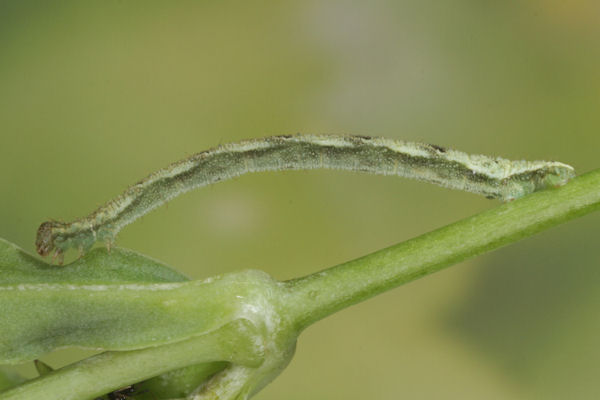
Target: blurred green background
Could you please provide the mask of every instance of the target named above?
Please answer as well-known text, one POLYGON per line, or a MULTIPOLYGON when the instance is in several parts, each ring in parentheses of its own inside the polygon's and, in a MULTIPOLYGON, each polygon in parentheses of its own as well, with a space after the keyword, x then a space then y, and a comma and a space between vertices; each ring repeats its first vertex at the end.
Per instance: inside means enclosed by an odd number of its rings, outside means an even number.
MULTIPOLYGON (((517 159, 555 159, 574 165, 580 173, 600 167, 600 3, 594 0, 458 1, 138 1, 0 1, 0 236, 32 252, 37 224, 51 217, 66 220, 82 217, 152 171, 180 158, 225 142, 267 135, 301 132, 365 134, 434 143, 466 151, 517 159)), ((258 395, 256 399, 530 399, 599 398, 600 290, 599 215, 592 215, 410 284, 324 320, 301 335, 295 359, 282 376, 258 395)), ((326 171, 272 173, 246 176, 186 195, 126 228, 116 243, 156 258, 196 278, 247 268, 259 268, 279 279, 298 277, 379 249, 498 205, 480 197, 395 178, 326 171)), ((88 353, 62 350, 43 359, 56 367, 88 353)), ((20 369, 33 375, 31 364, 20 369)))

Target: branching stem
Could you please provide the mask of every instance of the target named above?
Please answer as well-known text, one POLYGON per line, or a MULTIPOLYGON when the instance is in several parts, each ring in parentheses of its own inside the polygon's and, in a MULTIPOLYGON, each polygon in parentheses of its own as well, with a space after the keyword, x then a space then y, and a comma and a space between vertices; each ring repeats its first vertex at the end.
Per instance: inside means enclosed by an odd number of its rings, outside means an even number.
POLYGON ((264 337, 268 349, 264 359, 252 353, 252 336, 244 337, 240 330, 227 331, 227 326, 204 337, 132 352, 106 353, 59 370, 0 394, 0 400, 26 400, 41 398, 56 400, 84 398, 104 392, 120 384, 128 384, 165 371, 196 363, 225 360, 244 366, 243 360, 234 359, 234 355, 246 354, 246 364, 257 363, 246 367, 247 374, 230 385, 227 380, 232 374, 222 374, 226 379, 215 378, 197 398, 215 398, 216 389, 226 384, 229 389, 218 393, 230 393, 222 399, 234 399, 240 393, 253 393, 274 378, 287 364, 293 353, 293 345, 298 334, 308 326, 335 312, 405 283, 469 258, 500 247, 582 215, 600 209, 600 169, 576 178, 562 187, 539 192, 468 218, 405 242, 306 277, 279 284, 265 284, 263 298, 273 302, 266 308, 277 310, 277 318, 272 318, 268 338, 264 337))

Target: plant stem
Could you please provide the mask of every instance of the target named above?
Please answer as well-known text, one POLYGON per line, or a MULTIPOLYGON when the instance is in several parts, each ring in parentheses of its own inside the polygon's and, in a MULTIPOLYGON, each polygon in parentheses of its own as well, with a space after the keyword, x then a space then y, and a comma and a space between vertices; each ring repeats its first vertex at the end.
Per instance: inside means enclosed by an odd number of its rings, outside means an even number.
POLYGON ((600 209, 600 169, 578 177, 560 188, 538 192, 436 230, 400 244, 389 247, 360 258, 305 277, 286 282, 290 294, 286 306, 287 316, 299 329, 303 329, 328 315, 410 281, 430 274, 453 264, 508 244, 584 214, 600 209))
MULTIPOLYGON (((57 370, 0 394, 0 399, 5 400, 56 399, 64 400, 93 398, 130 384, 173 370, 193 364, 204 363, 229 359, 236 364, 256 366, 262 362, 262 354, 256 354, 252 338, 239 333, 239 322, 234 322, 211 333, 171 344, 131 351, 113 352, 105 352, 57 370)), ((247 331, 253 327, 246 322, 243 328, 247 331)))

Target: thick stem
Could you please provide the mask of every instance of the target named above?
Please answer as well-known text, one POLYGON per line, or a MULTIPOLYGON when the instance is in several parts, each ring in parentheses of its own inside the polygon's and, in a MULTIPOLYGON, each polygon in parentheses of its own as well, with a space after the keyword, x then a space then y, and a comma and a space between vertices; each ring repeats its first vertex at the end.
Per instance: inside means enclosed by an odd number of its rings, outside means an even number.
POLYGON ((600 205, 600 169, 578 177, 563 187, 535 193, 526 197, 500 206, 405 242, 311 275, 287 282, 290 297, 286 303, 288 319, 298 324, 298 329, 303 329, 313 323, 335 312, 405 283, 424 276, 461 261, 516 241, 558 224, 599 209, 600 205))

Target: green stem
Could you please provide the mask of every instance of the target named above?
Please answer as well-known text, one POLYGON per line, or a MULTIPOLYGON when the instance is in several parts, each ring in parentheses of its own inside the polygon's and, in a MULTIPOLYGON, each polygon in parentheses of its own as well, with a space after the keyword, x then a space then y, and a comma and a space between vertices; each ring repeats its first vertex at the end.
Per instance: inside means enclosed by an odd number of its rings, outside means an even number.
POLYGON ((542 191, 508 203, 410 240, 357 259, 308 276, 287 282, 290 297, 286 303, 287 316, 300 330, 335 312, 410 281, 425 276, 456 263, 516 241, 566 221, 600 209, 600 169, 576 178, 566 185, 556 189, 542 191))
POLYGON ((171 344, 132 351, 102 353, 50 373, 0 394, 1 400, 27 400, 36 399, 57 400, 94 398, 124 386, 176 369, 195 364, 226 360, 242 365, 258 366, 263 360, 262 354, 257 354, 255 345, 252 341, 252 336, 240 335, 240 328, 247 332, 254 328, 250 323, 237 321, 209 334, 171 344))

